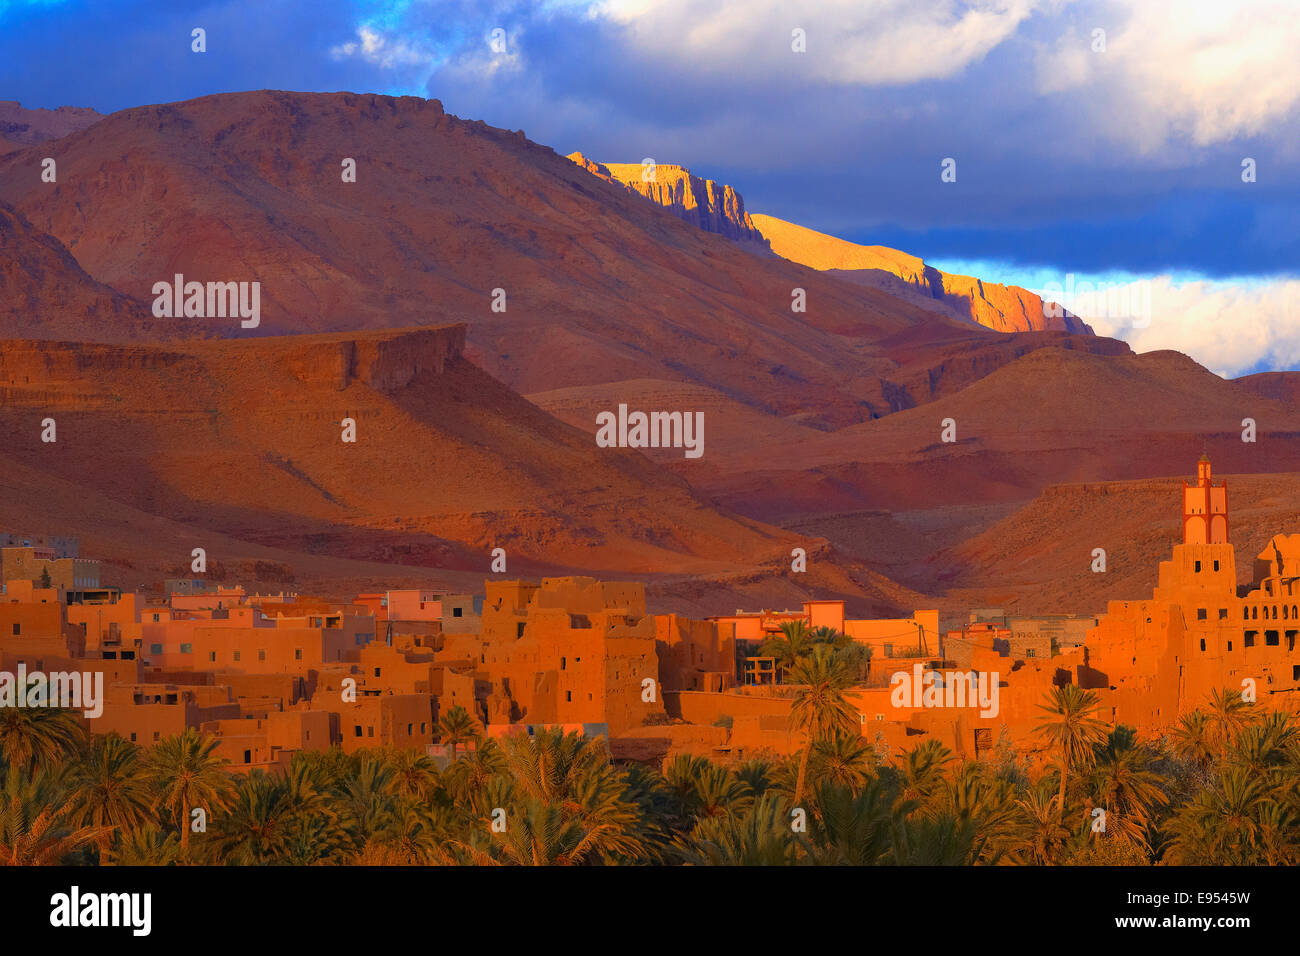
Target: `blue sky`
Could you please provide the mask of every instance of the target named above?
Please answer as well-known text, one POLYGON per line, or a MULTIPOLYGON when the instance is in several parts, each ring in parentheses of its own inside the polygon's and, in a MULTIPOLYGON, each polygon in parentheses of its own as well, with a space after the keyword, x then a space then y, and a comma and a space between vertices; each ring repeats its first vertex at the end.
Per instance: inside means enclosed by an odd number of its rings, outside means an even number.
POLYGON ((103 111, 240 89, 356 90, 434 96, 456 114, 515 129, 564 153, 578 149, 598 160, 675 162, 736 186, 750 208, 849 239, 903 248, 948 269, 1038 288, 1064 285, 1067 276, 1105 282, 1147 283, 1153 308, 1146 323, 1101 315, 1094 325, 1141 348, 1180 348, 1217 372, 1300 367, 1300 56, 1300 32, 1290 3, 1265 0, 1229 4, 1179 0, 823 0, 817 4, 742 0, 615 0, 541 3, 117 0, 70 2, 0 0, 0 97, 32 106, 87 105, 103 111), (190 29, 206 29, 208 53, 190 53, 190 29), (957 182, 940 182, 940 162, 957 159, 957 182), (795 29, 805 31, 806 53, 791 49, 795 29), (1255 163, 1256 182, 1242 182, 1242 163, 1255 163), (489 43, 499 28, 505 50, 489 43))

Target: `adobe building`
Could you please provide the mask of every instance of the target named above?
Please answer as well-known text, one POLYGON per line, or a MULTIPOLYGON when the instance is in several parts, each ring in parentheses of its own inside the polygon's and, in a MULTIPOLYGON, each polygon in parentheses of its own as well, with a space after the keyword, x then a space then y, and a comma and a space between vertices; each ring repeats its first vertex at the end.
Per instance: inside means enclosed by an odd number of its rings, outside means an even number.
POLYGON ((1080 673, 1080 685, 1101 690, 1112 719, 1150 732, 1174 724, 1182 713, 1204 707, 1211 690, 1253 690, 1259 705, 1294 712, 1300 707, 1300 657, 1295 654, 1300 618, 1300 535, 1276 535, 1254 560, 1252 584, 1239 597, 1234 547, 1230 544, 1227 483, 1214 483, 1210 462, 1204 455, 1197 466, 1197 482, 1183 487, 1183 541, 1159 567, 1158 584, 1150 600, 1110 601, 1106 614, 1087 637, 1086 666, 1080 673))
POLYGON ((0 577, 4 582, 15 581, 41 582, 48 573, 50 586, 70 591, 99 587, 100 566, 99 561, 74 557, 59 557, 56 550, 51 547, 5 547, 0 550, 0 577))
MULTIPOLYGON (((523 581, 487 581, 481 607, 482 625, 477 650, 477 673, 492 686, 487 702, 489 724, 604 724, 612 735, 642 724, 648 716, 664 714, 654 618, 646 614, 643 583, 600 582, 590 577, 544 578, 540 585, 523 581)), ((460 650, 474 656, 474 648, 462 641, 460 650)))

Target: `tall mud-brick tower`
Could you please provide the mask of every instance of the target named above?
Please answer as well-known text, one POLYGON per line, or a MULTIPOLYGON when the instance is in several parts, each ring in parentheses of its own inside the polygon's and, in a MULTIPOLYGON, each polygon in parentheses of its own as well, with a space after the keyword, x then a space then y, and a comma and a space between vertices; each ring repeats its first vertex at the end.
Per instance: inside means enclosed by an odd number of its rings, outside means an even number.
POLYGON ((1188 544, 1226 544, 1229 540, 1228 507, 1226 481, 1215 485, 1212 479, 1212 468, 1208 456, 1203 454, 1198 462, 1196 485, 1183 484, 1183 543, 1188 544))

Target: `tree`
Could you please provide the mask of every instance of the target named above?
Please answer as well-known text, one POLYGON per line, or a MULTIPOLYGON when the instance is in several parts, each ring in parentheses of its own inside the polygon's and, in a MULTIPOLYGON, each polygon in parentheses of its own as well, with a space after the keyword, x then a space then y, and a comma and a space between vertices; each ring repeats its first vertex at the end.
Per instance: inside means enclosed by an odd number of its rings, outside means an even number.
POLYGON ((98 843, 101 861, 107 858, 113 829, 124 831, 141 826, 151 821, 153 803, 139 746, 113 733, 95 737, 81 759, 74 764, 69 772, 70 798, 68 803, 70 819, 79 824, 102 828, 106 831, 98 843))
POLYGON ((1207 719, 1218 745, 1221 759, 1226 755, 1229 745, 1239 732, 1252 721, 1254 715, 1249 705, 1243 700, 1240 690, 1228 689, 1214 689, 1209 696, 1210 708, 1207 719))
POLYGON ((74 712, 58 709, 22 707, 0 707, 0 754, 11 767, 31 771, 41 768, 49 768, 62 763, 84 739, 84 732, 74 712))
POLYGON ((22 770, 8 772, 0 798, 0 866, 33 866, 58 865, 73 851, 102 839, 109 828, 78 826, 69 823, 61 807, 58 793, 51 778, 42 770, 31 776, 22 770))
POLYGON ((1107 724, 1093 716, 1101 704, 1095 691, 1084 690, 1072 683, 1055 688, 1045 696, 1045 702, 1038 707, 1053 718, 1036 728, 1035 733, 1043 736, 1058 749, 1061 775, 1058 808, 1064 815, 1068 774, 1076 767, 1084 769, 1091 765, 1095 754, 1094 747, 1106 739, 1107 724))
POLYGON ((806 738, 800 761, 793 801, 797 806, 803 794, 808 762, 813 746, 837 732, 852 733, 857 730, 856 714, 844 697, 844 692, 852 682, 845 664, 828 645, 821 644, 814 647, 810 654, 797 662, 791 675, 799 689, 792 702, 790 719, 793 727, 803 732, 806 738))
POLYGON ((463 706, 457 705, 440 717, 438 722, 439 740, 443 744, 451 747, 453 759, 458 758, 458 745, 464 742, 476 740, 481 736, 478 724, 463 706))
POLYGON ((182 850, 188 855, 191 829, 191 810, 202 807, 210 816, 225 808, 233 782, 223 768, 227 761, 214 755, 218 741, 187 727, 182 734, 164 738, 155 745, 146 760, 149 777, 163 807, 179 827, 182 850))
POLYGON ((52 585, 51 578, 49 572, 48 566, 43 566, 40 580, 39 587, 43 589, 49 589, 52 585))
POLYGON ((773 657, 783 672, 793 669, 799 660, 811 651, 814 641, 805 623, 801 618, 782 622, 779 626, 779 635, 774 635, 768 638, 760 645, 759 656, 773 657))

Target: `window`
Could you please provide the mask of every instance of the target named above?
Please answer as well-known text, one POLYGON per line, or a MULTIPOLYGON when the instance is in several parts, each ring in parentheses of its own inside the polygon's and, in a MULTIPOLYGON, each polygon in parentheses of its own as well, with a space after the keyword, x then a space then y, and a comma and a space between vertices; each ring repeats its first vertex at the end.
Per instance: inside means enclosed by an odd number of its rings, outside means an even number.
POLYGON ((156 730, 153 733, 153 740, 157 742, 160 738, 160 732, 156 730))
POLYGON ((1244 647, 1252 647, 1255 645, 1255 641, 1259 631, 1249 630, 1244 633, 1244 647))
POLYGON ((137 734, 133 731, 130 735, 130 739, 132 742, 136 742, 137 738, 137 734))
POLYGON ((266 661, 266 649, 258 649, 258 661, 266 661))
POLYGON ((151 643, 150 648, 150 654, 161 654, 163 651, 163 645, 160 643, 151 643))
POLYGON ((1220 608, 1218 611, 1218 620, 1226 620, 1228 617, 1228 609, 1224 608, 1220 608))
POLYGON ((1279 632, 1276 630, 1268 630, 1265 632, 1266 644, 1268 646, 1279 646, 1279 632))
POLYGON ((408 722, 407 729, 407 735, 412 736, 414 732, 414 726, 412 722, 408 722))
POLYGON ((572 702, 572 691, 566 691, 566 702, 572 702))
POLYGON ((192 654, 192 643, 182 643, 180 646, 180 653, 185 654, 192 654))
POLYGON ((16 622, 12 624, 12 634, 16 636, 21 634, 21 624, 16 622))
POLYGON ((157 623, 160 622, 160 614, 154 612, 153 617, 153 622, 157 623))
POLYGON ((377 678, 381 676, 381 667, 375 667, 373 676, 377 678))
POLYGON ((522 638, 524 634, 525 628, 525 622, 518 622, 517 627, 517 638, 522 638))
POLYGON ((209 651, 209 662, 216 662, 217 656, 215 651, 209 651))
POLYGON ((463 616, 463 609, 460 607, 454 607, 452 612, 454 617, 458 618, 463 616))
POLYGON ((251 764, 251 750, 244 750, 244 764, 251 764))
POLYGON ((421 734, 427 733, 427 722, 421 722, 421 734))
POLYGON ((1213 560, 1213 570, 1217 572, 1220 570, 1220 564, 1219 560, 1213 560))
POLYGON ((561 658, 561 670, 566 670, 567 658, 563 656, 561 658))
POLYGON ((1198 560, 1194 562, 1194 572, 1199 573, 1202 569, 1201 565, 1201 561, 1198 560))
POLYGON ((367 727, 367 736, 373 738, 374 736, 374 728, 372 724, 367 727))
POLYGON ((238 649, 233 652, 233 659, 236 663, 241 660, 241 653, 238 649))
POLYGON ((354 736, 361 737, 363 734, 361 725, 355 725, 355 729, 354 736))
POLYGON ((1198 608, 1197 611, 1197 620, 1207 620, 1207 608, 1198 608))
POLYGON ((1200 641, 1200 649, 1203 653, 1206 649, 1206 641, 1203 637, 1200 641))
POLYGON ((301 648, 295 648, 295 660, 301 661, 303 658, 303 652, 301 648))

